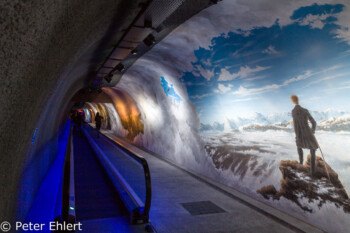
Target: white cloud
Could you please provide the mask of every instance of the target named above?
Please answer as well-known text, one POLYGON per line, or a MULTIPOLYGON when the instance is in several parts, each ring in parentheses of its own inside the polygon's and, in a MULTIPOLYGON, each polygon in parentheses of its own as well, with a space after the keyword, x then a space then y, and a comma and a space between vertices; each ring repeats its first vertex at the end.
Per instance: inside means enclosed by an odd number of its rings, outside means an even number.
POLYGON ((247 78, 244 80, 248 81, 252 81, 262 79, 266 77, 267 76, 264 75, 260 76, 254 76, 250 78, 247 78))
POLYGON ((308 25, 312 28, 324 29, 323 28, 325 24, 325 23, 321 21, 324 20, 331 15, 327 14, 315 15, 310 14, 301 20, 299 20, 299 24, 304 26, 308 25))
MULTIPOLYGON (((295 77, 285 80, 283 83, 279 84, 272 84, 268 85, 258 88, 247 88, 243 86, 240 86, 237 91, 233 91, 233 94, 238 95, 246 96, 251 95, 255 95, 271 91, 288 85, 292 83, 297 82, 304 80, 305 80, 316 75, 323 74, 327 72, 336 70, 343 67, 342 65, 336 65, 338 66, 333 66, 320 71, 315 72, 307 71, 295 77)), ((339 74, 335 75, 327 76, 326 77, 316 80, 312 82, 305 86, 305 87, 310 85, 310 84, 332 79, 346 75, 347 74, 339 74)))
MULTIPOLYGON (((319 78, 309 83, 307 83, 309 84, 304 87, 306 87, 322 82, 328 80, 334 79, 339 77, 343 77, 347 75, 349 75, 349 73, 344 73, 346 74, 342 73, 344 74, 336 74, 328 76, 322 77, 324 78, 319 78)), ((343 83, 343 84, 347 84, 345 83, 347 82, 343 83)))
POLYGON ((306 71, 305 73, 289 79, 285 81, 281 84, 272 84, 268 85, 258 88, 246 88, 242 86, 239 87, 238 90, 234 91, 233 94, 238 95, 246 96, 250 95, 254 95, 259 94, 281 88, 281 87, 286 86, 291 83, 296 82, 307 79, 308 78, 316 74, 317 73, 313 73, 310 71, 306 71))
POLYGON ((199 95, 194 95, 190 97, 193 99, 201 99, 205 97, 211 96, 213 94, 208 93, 207 94, 199 95))
MULTIPOLYGON (((335 4, 340 3, 345 5, 344 11, 338 14, 338 24, 342 26, 348 26, 350 15, 350 2, 347 0, 294 0, 296 1, 284 0, 275 1, 267 0, 225 0, 200 12, 174 31, 179 31, 183 32, 182 36, 194 38, 191 42, 194 41, 201 47, 206 48, 211 44, 211 39, 222 34, 226 35, 230 31, 238 32, 239 29, 241 33, 247 33, 254 28, 259 27, 269 27, 275 24, 277 19, 280 25, 283 26, 287 25, 293 22, 290 17, 296 9, 305 6, 311 5, 315 3, 320 4, 335 4)), ((314 19, 311 23, 316 24, 314 19)))
POLYGON ((224 94, 231 90, 233 86, 232 84, 225 85, 220 83, 218 85, 218 89, 215 89, 214 92, 217 93, 224 94))
POLYGON ((248 66, 241 66, 239 71, 237 73, 231 74, 225 69, 221 69, 221 73, 218 79, 218 81, 229 81, 238 78, 245 78, 253 74, 270 68, 271 67, 266 67, 256 66, 255 68, 251 68, 248 66))
POLYGON ((200 72, 199 71, 195 71, 191 73, 193 74, 193 75, 197 77, 200 77, 200 72))
POLYGON ((311 71, 307 71, 303 74, 299 75, 296 77, 291 78, 283 82, 284 83, 280 86, 285 86, 291 83, 303 80, 309 78, 312 74, 312 72, 311 71))
POLYGON ((233 76, 229 71, 225 69, 221 69, 220 74, 218 78, 218 81, 229 81, 235 79, 235 77, 233 77, 233 76))
MULTIPOLYGON (((314 28, 323 29, 325 23, 321 21, 324 20, 328 17, 331 16, 337 17, 335 18, 339 19, 335 23, 339 25, 341 27, 333 31, 336 36, 336 38, 339 38, 345 41, 349 44, 350 44, 350 32, 349 28, 350 16, 350 1, 344 0, 342 0, 338 1, 334 0, 327 3, 334 4, 341 4, 345 5, 345 6, 342 12, 335 14, 328 14, 314 15, 310 14, 301 20, 298 21, 300 25, 308 25, 312 28, 314 28)), ((326 2, 323 1, 318 1, 321 4, 326 2)))
POLYGON ((243 102, 250 101, 255 99, 257 98, 243 98, 239 99, 235 99, 230 102, 234 103, 243 102))
POLYGON ((270 54, 268 55, 278 54, 278 53, 275 48, 274 46, 270 45, 270 46, 261 52, 263 53, 270 54))
POLYGON ((332 92, 346 89, 350 89, 350 85, 345 86, 347 85, 344 85, 340 86, 326 90, 329 92, 332 92))
POLYGON ((200 74, 208 81, 211 81, 209 80, 213 77, 214 73, 214 72, 203 68, 203 67, 199 65, 199 66, 196 67, 200 74))
MULTIPOLYGON (((339 29, 334 30, 335 36, 347 41, 350 45, 350 30, 348 30, 350 19, 350 1, 346 0, 294 0, 296 1, 284 0, 275 1, 267 0, 225 0, 198 13, 174 30, 159 43, 153 47, 152 52, 147 53, 142 57, 161 63, 166 67, 167 66, 177 70, 179 75, 183 72, 192 72, 198 76, 201 72, 192 65, 197 59, 193 52, 200 47, 208 49, 211 44, 213 38, 232 31, 238 33, 246 34, 251 30, 258 27, 270 27, 275 24, 277 19, 280 26, 284 26, 293 23, 290 17, 296 9, 316 3, 319 4, 333 4, 340 3, 345 5, 344 10, 336 15, 338 19, 337 24, 341 26, 339 29)), ((303 21, 303 23, 310 21, 313 27, 320 27, 316 19, 312 20, 310 16, 308 19, 303 21)), ((210 71, 206 71, 201 75, 207 79, 212 77, 210 71)))
POLYGON ((273 84, 271 85, 266 86, 259 88, 251 88, 249 89, 242 86, 240 86, 238 90, 233 92, 233 94, 238 95, 246 96, 251 95, 262 94, 260 93, 266 92, 271 90, 280 88, 282 86, 277 84, 273 84))

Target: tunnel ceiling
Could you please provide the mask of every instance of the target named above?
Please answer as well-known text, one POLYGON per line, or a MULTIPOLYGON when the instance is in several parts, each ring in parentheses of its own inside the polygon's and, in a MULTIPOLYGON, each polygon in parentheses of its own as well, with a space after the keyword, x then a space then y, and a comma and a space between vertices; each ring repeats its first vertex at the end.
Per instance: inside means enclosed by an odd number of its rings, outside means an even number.
POLYGON ((95 89, 101 86, 113 86, 117 84, 124 72, 140 57, 166 36, 170 32, 179 25, 198 12, 207 7, 217 3, 217 1, 202 0, 190 1, 176 0, 168 1, 155 0, 147 2, 129 27, 125 29, 123 34, 114 47, 105 58, 102 63, 98 68, 94 79, 91 85, 92 88, 95 89))

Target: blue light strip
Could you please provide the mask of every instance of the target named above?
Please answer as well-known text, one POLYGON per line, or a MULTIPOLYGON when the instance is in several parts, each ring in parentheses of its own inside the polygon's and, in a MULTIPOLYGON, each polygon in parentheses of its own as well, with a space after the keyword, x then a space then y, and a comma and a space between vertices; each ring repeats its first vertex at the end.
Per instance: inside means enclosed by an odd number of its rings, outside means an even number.
POLYGON ((37 196, 34 201, 27 217, 26 223, 44 223, 47 228, 44 228, 42 232, 50 232, 48 227, 50 221, 53 221, 56 207, 56 202, 60 200, 58 200, 59 192, 62 180, 64 162, 67 144, 69 136, 70 126, 70 121, 68 120, 64 126, 65 128, 64 134, 62 136, 59 140, 59 150, 56 159, 51 166, 39 189, 37 196))
POLYGON ((38 130, 38 129, 37 127, 34 131, 32 139, 32 143, 34 143, 38 130))

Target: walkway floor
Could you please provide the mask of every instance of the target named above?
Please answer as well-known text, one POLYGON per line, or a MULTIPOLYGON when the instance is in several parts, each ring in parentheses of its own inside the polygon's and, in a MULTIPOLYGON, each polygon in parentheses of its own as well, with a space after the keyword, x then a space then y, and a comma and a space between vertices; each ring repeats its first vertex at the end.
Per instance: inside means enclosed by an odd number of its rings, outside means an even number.
POLYGON ((231 194, 217 186, 211 180, 209 183, 200 178, 190 174, 181 168, 161 159, 156 156, 128 143, 124 140, 117 137, 108 131, 102 131, 105 135, 144 156, 150 166, 152 185, 152 202, 150 214, 150 219, 156 231, 161 233, 182 232, 243 232, 304 232, 323 232, 318 229, 261 203, 258 203, 253 207, 243 201, 233 197, 231 194), (189 211, 184 208, 183 203, 192 203, 193 211, 197 211, 197 213, 215 211, 215 206, 220 208, 218 213, 191 215, 189 211), (287 221, 291 221, 291 225, 275 217, 271 217, 271 211, 273 215, 287 216, 287 221), (266 213, 258 209, 267 207, 271 209, 270 213, 266 213), (302 225, 301 230, 292 226, 302 225), (203 205, 195 207, 195 204, 203 205))
POLYGON ((76 191, 75 193, 76 217, 78 221, 100 218, 109 218, 123 216, 127 216, 127 211, 121 199, 115 190, 111 181, 110 182, 102 167, 95 156, 93 151, 85 137, 79 137, 74 133, 74 145, 75 185, 76 191))

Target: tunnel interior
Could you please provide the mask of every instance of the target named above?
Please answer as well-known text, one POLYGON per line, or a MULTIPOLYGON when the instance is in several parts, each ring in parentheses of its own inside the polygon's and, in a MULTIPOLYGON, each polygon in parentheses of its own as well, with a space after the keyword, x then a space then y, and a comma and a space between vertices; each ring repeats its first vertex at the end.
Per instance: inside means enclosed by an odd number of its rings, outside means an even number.
MULTIPOLYGON (((223 1, 174 1, 164 14, 149 27, 137 25, 149 22, 147 16, 158 7, 167 8, 157 1, 121 1, 85 4, 87 14, 78 15, 85 25, 90 17, 97 14, 99 19, 90 26, 85 40, 73 27, 65 32, 80 40, 63 42, 71 45, 62 56, 60 67, 47 68, 45 75, 52 77, 45 86, 35 86, 42 78, 32 78, 27 96, 23 93, 16 95, 19 103, 8 103, 16 110, 22 108, 28 119, 8 129, 10 136, 0 141, 10 146, 1 148, 1 158, 8 169, 18 166, 20 171, 3 172, 2 187, 13 181, 10 192, 18 194, 1 206, 4 210, 2 218, 29 219, 36 214, 37 200, 55 164, 62 163, 68 140, 67 134, 73 114, 79 111, 90 132, 96 125, 96 113, 102 116, 101 133, 113 135, 140 149, 148 151, 164 159, 236 190, 254 199, 329 232, 341 232, 349 227, 350 158, 348 154, 350 134, 349 80, 350 46, 350 4, 346 1, 293 1, 289 4, 281 3, 227 0, 223 1), (309 126, 297 130, 298 114, 302 114, 309 126), (311 174, 312 156, 310 149, 316 149, 316 173, 311 174), (298 95, 298 103, 291 101, 291 95, 298 95), (19 138, 21 146, 16 147, 15 135, 19 138), (24 129, 22 138, 18 136, 20 127, 24 129), (123 18, 118 25, 115 14, 123 18), (7 153, 23 156, 6 157, 7 153), (309 138, 299 138, 306 132, 309 138), (303 148, 303 158, 297 148, 303 148), (128 39, 137 39, 138 43, 128 39)), ((88 162, 88 158, 80 157, 81 180, 89 180, 84 174, 83 169, 99 170, 88 162)), ((74 135, 73 143, 82 145, 81 150, 90 146, 88 139, 74 135)), ((76 9, 73 3, 57 4, 45 8, 76 9)), ((82 219, 93 218, 94 210, 82 212, 82 219)), ((7 116, 19 114, 8 112, 7 116)), ((105 191, 112 185, 106 184, 105 191)), ((35 27, 43 27, 36 22, 35 27)), ((81 206, 89 206, 89 201, 81 206)), ((117 203, 121 200, 110 200, 117 203)))

